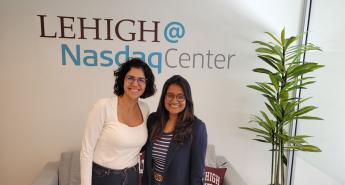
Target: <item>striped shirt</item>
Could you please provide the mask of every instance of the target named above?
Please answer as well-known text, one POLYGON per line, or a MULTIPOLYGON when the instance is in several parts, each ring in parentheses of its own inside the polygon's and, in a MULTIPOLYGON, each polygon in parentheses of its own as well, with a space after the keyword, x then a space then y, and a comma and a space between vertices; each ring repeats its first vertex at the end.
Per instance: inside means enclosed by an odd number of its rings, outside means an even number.
POLYGON ((154 140, 152 152, 153 164, 154 170, 160 173, 163 173, 164 171, 166 160, 167 155, 171 141, 173 137, 173 133, 163 133, 155 142, 154 140))

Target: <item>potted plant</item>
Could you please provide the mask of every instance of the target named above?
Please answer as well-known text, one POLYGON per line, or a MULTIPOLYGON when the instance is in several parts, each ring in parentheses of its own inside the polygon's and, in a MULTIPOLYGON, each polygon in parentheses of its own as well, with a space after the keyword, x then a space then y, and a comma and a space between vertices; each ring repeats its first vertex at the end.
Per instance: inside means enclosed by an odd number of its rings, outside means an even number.
POLYGON ((298 119, 317 120, 323 120, 320 118, 306 114, 318 107, 312 106, 302 106, 302 104, 310 98, 302 98, 294 97, 294 92, 298 89, 304 89, 309 85, 315 82, 313 77, 306 75, 324 66, 313 62, 305 62, 301 61, 301 57, 305 52, 313 50, 321 51, 320 48, 310 43, 302 45, 296 43, 302 35, 292 36, 288 38, 285 37, 285 28, 281 31, 280 38, 275 36, 271 33, 265 32, 272 40, 267 42, 261 41, 253 41, 260 46, 255 50, 262 62, 268 64, 268 68, 257 68, 253 69, 254 72, 261 73, 268 77, 268 81, 260 82, 255 82, 255 84, 246 86, 259 92, 264 96, 265 100, 266 111, 260 111, 260 115, 254 115, 249 123, 255 123, 255 127, 241 127, 239 128, 253 132, 258 136, 253 140, 270 144, 271 148, 271 180, 270 185, 282 185, 286 184, 285 179, 285 168, 287 165, 287 153, 293 150, 299 151, 318 152, 322 151, 318 147, 308 144, 305 139, 311 136, 303 135, 297 135, 295 136, 289 135, 289 129, 294 120, 298 119))

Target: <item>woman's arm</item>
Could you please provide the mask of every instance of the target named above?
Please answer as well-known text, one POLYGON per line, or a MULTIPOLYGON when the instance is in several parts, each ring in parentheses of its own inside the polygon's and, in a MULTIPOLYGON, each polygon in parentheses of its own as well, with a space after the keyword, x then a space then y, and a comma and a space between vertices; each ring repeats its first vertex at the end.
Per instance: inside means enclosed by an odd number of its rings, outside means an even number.
MULTIPOLYGON (((148 118, 147 122, 148 130, 148 138, 146 143, 143 148, 144 150, 142 151, 144 151, 145 159, 149 158, 146 156, 151 154, 151 152, 145 152, 145 151, 149 149, 148 147, 150 140, 151 136, 150 136, 154 125, 157 119, 156 113, 151 113, 148 118)), ((148 168, 148 161, 146 160, 144 160, 144 167, 142 179, 141 178, 142 185, 149 185, 150 182, 149 181, 151 173, 151 172, 148 168)))
POLYGON ((82 146, 80 156, 80 165, 81 185, 91 185, 92 177, 92 170, 93 156, 94 150, 103 127, 105 119, 105 103, 103 100, 99 100, 93 107, 89 113, 84 133, 84 136, 82 142, 82 146))
POLYGON ((150 114, 147 119, 147 123, 148 137, 145 145, 142 147, 140 152, 144 152, 146 150, 150 137, 152 130, 152 128, 156 119, 156 113, 154 112, 150 114))
POLYGON ((204 185, 203 181, 205 166, 205 160, 207 145, 207 133, 205 124, 200 120, 197 120, 194 124, 193 128, 193 132, 191 148, 191 154, 190 158, 191 162, 191 173, 190 171, 191 176, 190 181, 190 185, 204 185))

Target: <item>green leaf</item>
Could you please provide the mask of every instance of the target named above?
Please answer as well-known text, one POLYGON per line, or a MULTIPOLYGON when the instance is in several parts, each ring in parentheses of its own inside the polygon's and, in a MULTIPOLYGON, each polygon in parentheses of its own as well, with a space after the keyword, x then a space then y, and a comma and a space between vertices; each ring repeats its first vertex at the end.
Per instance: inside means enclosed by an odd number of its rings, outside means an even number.
POLYGON ((268 74, 272 73, 272 72, 266 69, 262 68, 256 68, 252 70, 255 72, 268 74))
POLYGON ((273 46, 270 45, 270 44, 260 41, 254 41, 253 43, 259 44, 268 48, 272 50, 273 50, 273 46))
POLYGON ((272 136, 269 137, 261 135, 257 135, 257 137, 265 138, 263 139, 271 143, 272 141, 272 136))
POLYGON ((260 111, 260 112, 264 118, 267 123, 271 122, 271 121, 266 113, 262 111, 260 111))
POLYGON ((256 84, 263 88, 265 88, 267 90, 271 91, 273 93, 277 93, 273 90, 275 89, 273 89, 268 85, 265 83, 260 82, 256 82, 256 84))
POLYGON ((274 57, 266 57, 269 55, 259 55, 258 57, 262 60, 264 61, 272 67, 278 71, 279 71, 278 67, 276 65, 274 60, 272 58, 274 57))
POLYGON ((280 45, 281 45, 280 41, 271 33, 269 32, 264 32, 267 34, 280 45))
POLYGON ((274 46, 273 50, 275 54, 281 57, 282 59, 283 57, 282 48, 280 46, 276 45, 277 46, 274 46))
POLYGON ((283 152, 282 159, 283 163, 286 167, 287 165, 287 158, 283 152))
POLYGON ((300 145, 296 146, 288 146, 285 148, 291 149, 304 151, 311 152, 321 152, 321 149, 315 146, 311 145, 300 145))
POLYGON ((258 91, 260 92, 264 92, 262 93, 267 94, 273 96, 271 92, 259 86, 253 85, 247 85, 247 87, 258 91))
POLYGON ((300 38, 300 36, 293 36, 287 39, 286 40, 285 49, 287 49, 290 45, 291 44, 300 38))
POLYGON ((280 59, 270 55, 257 55, 260 56, 259 59, 261 57, 269 59, 271 61, 276 64, 280 62, 280 59))
POLYGON ((283 30, 281 32, 281 42, 283 47, 285 48, 285 28, 283 28, 283 30))
POLYGON ((285 107, 287 102, 288 97, 289 99, 289 95, 288 91, 287 91, 283 89, 282 89, 280 93, 280 100, 281 98, 280 103, 282 106, 283 107, 285 107))
POLYGON ((297 111, 293 114, 293 117, 299 117, 299 116, 307 113, 317 108, 316 106, 308 106, 304 107, 297 111))
POLYGON ((295 136, 291 136, 291 138, 309 138, 313 136, 303 135, 297 135, 295 136))
POLYGON ((277 81, 276 75, 275 75, 271 73, 272 74, 269 74, 270 79, 272 83, 277 91, 279 90, 279 86, 278 79, 277 81))
POLYGON ((268 132, 271 133, 272 131, 272 129, 271 129, 269 124, 265 122, 261 119, 255 119, 250 121, 251 122, 256 122, 258 124, 268 132))
POLYGON ((241 129, 247 130, 253 132, 262 134, 267 136, 271 136, 270 135, 267 131, 262 130, 258 128, 243 127, 238 127, 241 129))
POLYGON ((269 143, 271 142, 261 139, 252 139, 259 142, 267 143, 269 143))
POLYGON ((298 145, 302 145, 303 143, 307 143, 305 140, 305 138, 308 138, 312 136, 303 135, 299 135, 297 136, 290 136, 287 142, 296 146, 298 145))
POLYGON ((300 82, 309 80, 315 78, 313 77, 305 77, 301 78, 296 78, 291 80, 293 81, 288 81, 285 85, 285 86, 283 90, 285 90, 289 88, 293 85, 296 85, 300 82))
POLYGON ((266 48, 257 48, 255 51, 258 53, 265 53, 275 55, 274 51, 270 49, 266 48))
MULTIPOLYGON (((273 101, 272 102, 276 101, 276 98, 274 96, 270 96, 266 94, 263 94, 264 98, 265 96, 269 102, 273 101)), ((272 104, 272 103, 271 102, 271 104, 272 104)))
POLYGON ((309 43, 304 47, 306 48, 305 51, 316 50, 318 51, 322 51, 320 47, 313 45, 315 44, 309 43))
POLYGON ((289 102, 285 108, 286 113, 290 113, 290 112, 294 111, 297 106, 298 105, 299 105, 308 100, 312 98, 311 97, 307 97, 309 98, 306 98, 298 100, 295 101, 295 99, 293 102, 289 102))
POLYGON ((303 83, 299 85, 294 86, 286 90, 289 91, 296 90, 297 89, 301 89, 299 88, 304 89, 306 85, 312 84, 316 82, 314 81, 308 81, 310 82, 303 83))
POLYGON ((265 103, 266 107, 273 116, 281 118, 281 114, 279 112, 275 111, 275 109, 271 106, 269 104, 265 103))
POLYGON ((311 72, 324 66, 322 65, 320 65, 316 63, 306 63, 299 65, 290 70, 288 70, 288 76, 293 77, 297 77, 304 74, 311 72))
POLYGON ((266 125, 265 126, 261 126, 265 128, 267 127, 267 131, 270 132, 275 129, 275 125, 272 120, 266 120, 266 122, 258 116, 254 116, 253 120, 252 121, 258 122, 256 123, 262 122, 266 125))
POLYGON ((319 117, 309 116, 301 116, 297 118, 299 119, 312 120, 323 120, 323 119, 319 117))

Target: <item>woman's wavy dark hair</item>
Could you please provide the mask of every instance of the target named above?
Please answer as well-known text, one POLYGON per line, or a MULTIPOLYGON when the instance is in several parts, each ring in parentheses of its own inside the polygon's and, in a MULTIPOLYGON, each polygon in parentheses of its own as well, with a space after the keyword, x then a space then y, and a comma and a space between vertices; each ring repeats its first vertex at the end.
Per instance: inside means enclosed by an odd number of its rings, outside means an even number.
POLYGON ((138 58, 132 58, 127 61, 119 66, 119 68, 115 71, 114 72, 115 80, 114 89, 114 93, 118 96, 122 96, 124 93, 124 80, 127 73, 133 68, 138 68, 143 70, 146 80, 146 87, 144 93, 139 97, 145 99, 146 98, 152 96, 156 92, 156 88, 154 83, 155 79, 151 69, 145 62, 138 58))
POLYGON ((188 81, 181 76, 177 75, 174 75, 166 81, 163 87, 162 92, 157 110, 157 122, 154 127, 152 132, 151 137, 154 140, 158 139, 161 134, 162 134, 166 124, 169 118, 169 113, 165 107, 164 103, 166 94, 169 87, 173 84, 180 86, 182 88, 184 95, 186 99, 186 105, 184 110, 178 114, 177 122, 175 127, 173 140, 178 144, 182 144, 186 141, 191 137, 192 130, 192 126, 193 122, 196 118, 194 114, 193 102, 192 98, 191 89, 188 81))

